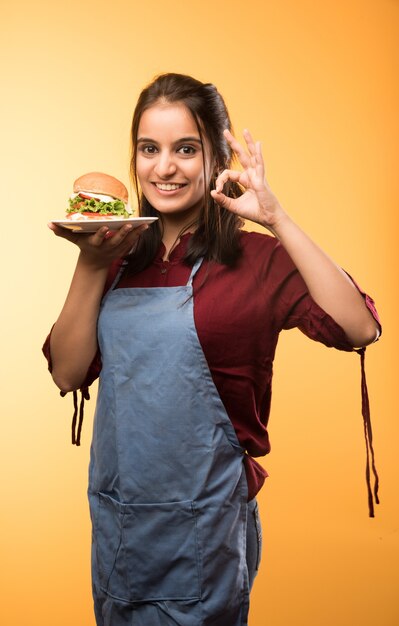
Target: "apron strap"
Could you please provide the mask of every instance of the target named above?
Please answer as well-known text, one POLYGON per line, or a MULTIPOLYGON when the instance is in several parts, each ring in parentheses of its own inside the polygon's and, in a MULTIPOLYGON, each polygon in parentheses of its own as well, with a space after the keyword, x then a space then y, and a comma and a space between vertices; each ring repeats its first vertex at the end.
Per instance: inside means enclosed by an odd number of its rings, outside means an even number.
POLYGON ((122 274, 125 269, 127 264, 127 260, 125 259, 124 259, 118 271, 117 272, 115 277, 110 287, 109 288, 107 293, 109 293, 113 291, 120 279, 122 274))
POLYGON ((186 286, 191 287, 192 287, 193 279, 200 267, 202 263, 203 259, 203 257, 199 257, 195 262, 192 268, 188 281, 186 286))
MULTIPOLYGON (((195 262, 193 266, 186 286, 191 287, 193 282, 193 280, 201 265, 204 257, 199 257, 195 262)), ((108 291, 108 293, 112 291, 116 286, 127 264, 127 260, 124 260, 115 277, 108 291)))

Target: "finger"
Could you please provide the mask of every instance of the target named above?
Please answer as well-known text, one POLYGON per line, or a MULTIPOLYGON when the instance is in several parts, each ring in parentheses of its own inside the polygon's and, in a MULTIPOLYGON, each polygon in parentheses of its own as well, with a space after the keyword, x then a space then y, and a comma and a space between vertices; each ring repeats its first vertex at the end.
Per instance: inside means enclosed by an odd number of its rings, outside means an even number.
POLYGON ((64 238, 65 239, 73 243, 76 243, 77 239, 77 234, 72 231, 51 222, 47 224, 48 228, 58 237, 64 238))
POLYGON ((135 228, 129 233, 127 235, 119 245, 120 254, 122 257, 134 251, 143 232, 149 228, 149 224, 144 224, 135 228))
POLYGON ((242 179, 242 172, 234 170, 224 170, 218 177, 215 182, 215 190, 218 194, 222 191, 223 187, 229 180, 233 182, 240 182, 240 179, 242 179))
POLYGON ((57 225, 50 221, 47 225, 50 230, 57 236, 68 238, 68 235, 72 235, 72 231, 68 231, 68 230, 57 225))
POLYGON ((264 164, 261 146, 261 141, 254 141, 250 132, 248 129, 244 129, 243 133, 247 144, 248 150, 251 156, 251 161, 254 167, 258 167, 260 164, 264 168, 264 164))
POLYGON ((129 245, 135 244, 142 234, 144 232, 149 228, 149 224, 141 224, 140 226, 136 227, 133 226, 132 230, 126 234, 125 238, 123 239, 124 243, 125 241, 129 243, 129 245))
POLYGON ((260 141, 255 142, 252 137, 251 133, 248 129, 244 129, 243 133, 247 144, 248 150, 250 154, 251 165, 256 171, 259 176, 263 176, 264 170, 263 159, 261 151, 261 145, 260 141))
POLYGON ((231 211, 234 212, 234 207, 232 198, 226 196, 222 193, 219 193, 215 190, 211 190, 211 194, 213 198, 217 203, 218 205, 231 211))
POLYGON ((109 230, 107 226, 102 226, 104 227, 99 228, 95 233, 90 236, 88 240, 92 245, 97 246, 101 246, 108 236, 109 230))
POLYGON ((251 156, 255 156, 256 154, 256 145, 249 130, 248 129, 244 129, 243 134, 245 140, 248 148, 248 150, 251 156))
POLYGON ((128 238, 130 242, 130 235, 133 234, 133 228, 131 224, 122 226, 119 230, 112 231, 106 235, 106 243, 108 247, 113 248, 122 248, 128 238))
POLYGON ((106 241, 111 240, 112 246, 116 246, 120 244, 125 238, 133 229, 132 224, 126 224, 117 230, 112 231, 108 231, 105 236, 106 241))
POLYGON ((256 163, 256 168, 257 174, 263 178, 265 174, 265 169, 263 156, 262 151, 261 142, 257 141, 255 145, 256 155, 255 153, 256 163))
POLYGON ((230 146, 237 156, 240 163, 244 168, 248 167, 250 165, 250 161, 249 157, 239 142, 235 138, 228 129, 224 129, 224 135, 230 146))
POLYGON ((148 224, 142 224, 135 228, 130 224, 125 225, 116 232, 112 232, 110 245, 114 247, 123 246, 123 247, 127 246, 130 248, 138 239, 143 232, 148 229, 148 224))

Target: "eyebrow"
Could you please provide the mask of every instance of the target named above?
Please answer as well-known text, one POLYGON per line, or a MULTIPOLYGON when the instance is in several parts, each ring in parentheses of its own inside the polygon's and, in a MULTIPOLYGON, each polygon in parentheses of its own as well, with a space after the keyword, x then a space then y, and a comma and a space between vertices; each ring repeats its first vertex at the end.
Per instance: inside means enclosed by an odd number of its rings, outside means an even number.
MULTIPOLYGON (((202 145, 201 139, 199 137, 193 136, 189 136, 187 137, 183 137, 174 142, 175 145, 179 143, 193 142, 202 145)), ((153 143, 157 144, 158 142, 151 138, 147 137, 141 137, 137 139, 137 143, 145 143, 143 142, 153 143)))

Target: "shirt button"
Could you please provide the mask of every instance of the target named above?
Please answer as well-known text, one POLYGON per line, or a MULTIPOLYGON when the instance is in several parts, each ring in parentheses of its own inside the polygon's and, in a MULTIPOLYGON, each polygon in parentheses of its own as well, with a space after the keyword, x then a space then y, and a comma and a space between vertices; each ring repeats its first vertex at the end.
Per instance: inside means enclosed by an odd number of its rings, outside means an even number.
POLYGON ((166 274, 167 270, 167 269, 166 267, 162 267, 160 271, 161 271, 161 274, 166 274))

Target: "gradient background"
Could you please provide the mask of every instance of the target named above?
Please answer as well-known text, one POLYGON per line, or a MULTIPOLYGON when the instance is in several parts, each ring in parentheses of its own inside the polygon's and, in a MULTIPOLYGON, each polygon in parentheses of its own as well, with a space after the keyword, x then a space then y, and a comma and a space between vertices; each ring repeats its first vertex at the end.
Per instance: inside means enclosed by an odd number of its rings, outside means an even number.
POLYGON ((368 518, 364 473, 365 455, 360 408, 360 357, 327 349, 292 331, 282 335, 275 365, 274 399, 270 425, 273 453, 263 462, 271 475, 259 497, 264 529, 263 563, 252 597, 250 626, 393 626, 399 624, 398 591, 398 444, 396 344, 398 189, 398 0, 265 1, 173 0, 143 4, 134 0, 3 1, 1 9, 1 171, 2 216, 1 395, 2 431, 0 450, 2 484, 0 563, 1 588, 0 623, 5 626, 93 626, 89 565, 90 527, 86 496, 87 468, 94 397, 87 409, 81 449, 70 446, 71 398, 61 400, 46 370, 40 347, 64 300, 76 257, 76 248, 52 236, 45 223, 63 216, 74 178, 89 170, 104 170, 128 182, 128 139, 132 111, 139 91, 157 73, 173 70, 215 83, 227 100, 238 137, 246 126, 262 141, 270 185, 290 215, 374 296, 384 323, 384 339, 368 350, 366 361, 382 501, 374 520, 368 518))

